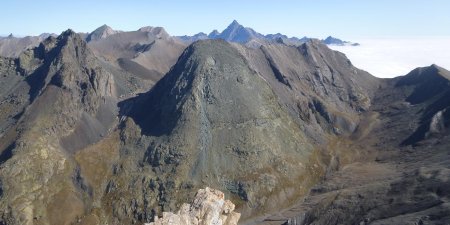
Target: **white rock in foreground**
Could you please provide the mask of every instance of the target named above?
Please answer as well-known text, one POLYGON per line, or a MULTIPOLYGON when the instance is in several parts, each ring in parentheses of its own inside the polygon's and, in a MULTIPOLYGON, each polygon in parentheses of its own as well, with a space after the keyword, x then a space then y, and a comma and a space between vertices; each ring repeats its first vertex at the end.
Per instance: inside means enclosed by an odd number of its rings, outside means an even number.
POLYGON ((233 212, 236 206, 230 201, 224 199, 224 192, 206 187, 205 189, 200 189, 197 193, 193 202, 189 204, 184 203, 176 214, 169 212, 163 212, 162 218, 155 217, 155 222, 144 224, 147 225, 237 225, 238 221, 240 217, 240 213, 233 212))

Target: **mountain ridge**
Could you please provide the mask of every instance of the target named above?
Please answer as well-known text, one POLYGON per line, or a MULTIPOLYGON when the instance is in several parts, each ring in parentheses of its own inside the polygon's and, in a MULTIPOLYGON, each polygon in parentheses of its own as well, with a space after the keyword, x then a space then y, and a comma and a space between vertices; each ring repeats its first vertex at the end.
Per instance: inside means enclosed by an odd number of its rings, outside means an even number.
MULTIPOLYGON (((283 224, 298 221, 304 224, 357 224, 366 221, 396 224, 421 221, 429 224, 448 221, 450 186, 448 180, 450 160, 448 153, 449 138, 450 98, 449 71, 434 65, 414 70, 408 75, 391 79, 380 79, 354 67, 344 54, 330 49, 319 40, 313 39, 295 47, 278 42, 262 43, 259 48, 222 40, 200 40, 186 47, 160 29, 146 28, 140 31, 117 33, 87 44, 85 36, 68 29, 57 38, 49 37, 36 48, 23 51, 18 58, 0 58, 0 129, 0 224, 69 224, 73 223, 98 224, 128 224, 149 222, 163 211, 175 210, 200 187, 209 186, 223 191, 236 205, 245 223, 283 224), (122 46, 119 50, 111 51, 108 46, 122 46), (157 61, 143 61, 147 57, 154 57, 157 61)), ((242 28, 233 25, 230 34, 242 28)))
MULTIPOLYGON (((243 44, 248 44, 248 46, 259 47, 265 42, 273 42, 284 43, 290 45, 295 45, 297 46, 311 39, 306 36, 302 38, 292 37, 288 37, 285 35, 279 33, 275 34, 270 34, 264 35, 257 32, 251 28, 245 27, 235 20, 234 20, 221 32, 216 31, 218 30, 213 30, 208 36, 204 35, 205 33, 201 32, 191 36, 186 35, 182 36, 177 36, 182 40, 190 43, 194 41, 208 39, 222 39, 228 41, 235 42, 243 44)), ((320 41, 326 44, 333 45, 344 45, 359 46, 359 44, 341 40, 330 36, 325 39, 320 41)))

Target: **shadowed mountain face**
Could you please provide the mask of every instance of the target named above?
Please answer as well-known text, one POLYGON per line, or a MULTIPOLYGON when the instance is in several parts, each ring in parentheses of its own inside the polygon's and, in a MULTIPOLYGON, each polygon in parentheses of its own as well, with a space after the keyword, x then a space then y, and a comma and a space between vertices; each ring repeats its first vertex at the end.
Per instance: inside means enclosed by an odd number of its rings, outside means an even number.
MULTIPOLYGON (((110 34, 86 43, 84 38, 70 30, 56 38, 50 37, 34 49, 26 50, 16 58, 0 58, 0 220, 0 224, 140 224, 150 221, 162 212, 179 208, 179 203, 188 201, 198 189, 207 186, 223 191, 236 205, 244 224, 411 224, 419 221, 424 224, 438 224, 448 221, 450 185, 448 181, 450 160, 448 152, 450 119, 449 84, 450 72, 435 65, 417 69, 404 76, 391 79, 379 79, 354 67, 344 54, 331 50, 319 40, 310 40, 298 46, 290 46, 284 43, 263 43, 258 49, 222 40, 206 40, 195 42, 186 48, 161 28, 145 27, 137 31, 110 34)), ((230 38, 246 31, 236 23, 224 33, 230 38)))

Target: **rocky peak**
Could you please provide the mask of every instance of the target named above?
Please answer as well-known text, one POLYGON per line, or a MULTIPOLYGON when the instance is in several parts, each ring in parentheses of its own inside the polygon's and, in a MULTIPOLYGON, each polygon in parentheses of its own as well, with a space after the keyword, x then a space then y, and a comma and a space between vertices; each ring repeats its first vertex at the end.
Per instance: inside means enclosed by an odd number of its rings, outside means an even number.
POLYGON ((171 224, 182 225, 237 225, 240 217, 240 213, 234 212, 235 205, 230 200, 225 200, 223 192, 207 187, 204 189, 199 189, 193 201, 189 204, 184 203, 177 213, 164 212, 161 218, 155 217, 154 222, 145 225, 173 225, 171 224))
POLYGON ((195 36, 207 36, 207 34, 203 32, 200 32, 194 35, 195 36))
POLYGON ((215 29, 216 30, 213 30, 209 35, 208 33, 208 37, 213 39, 220 35, 220 32, 219 31, 215 29))
POLYGON ((322 40, 323 43, 329 45, 335 45, 342 46, 346 45, 357 46, 361 45, 358 43, 353 43, 348 41, 344 41, 340 39, 330 36, 329 35, 326 39, 322 40))
POLYGON ((271 39, 275 39, 282 38, 284 39, 289 38, 287 36, 280 33, 275 33, 277 34, 268 34, 264 37, 271 39))
MULTIPOLYGON (((26 68, 28 81, 31 85, 30 98, 31 102, 38 104, 43 101, 49 101, 41 104, 51 104, 47 102, 60 102, 57 109, 53 109, 58 115, 53 123, 57 124, 70 119, 72 123, 59 126, 57 132, 66 136, 60 140, 65 150, 72 152, 96 141, 100 138, 100 135, 89 135, 90 130, 95 130, 100 133, 104 134, 106 129, 112 124, 115 111, 116 86, 114 78, 112 74, 102 67, 81 36, 72 30, 69 29, 56 38, 47 38, 37 49, 35 47, 33 55, 26 52, 19 58, 20 66, 26 68), (36 60, 40 61, 36 68, 34 65, 36 60), (98 117, 99 113, 106 115, 102 118, 98 117), (40 96, 52 96, 45 99, 40 96), (79 134, 85 135, 79 139, 79 134), (74 131, 75 128, 80 129, 74 131)), ((44 109, 39 108, 34 110, 38 111, 44 109)))
POLYGON ((448 71, 445 69, 435 64, 432 64, 429 69, 433 71, 443 77, 448 80, 450 80, 450 75, 449 71, 448 71))
POLYGON ((231 36, 239 30, 242 29, 244 29, 244 27, 235 20, 233 20, 233 22, 220 34, 222 35, 229 34, 227 35, 231 36))
POLYGON ((230 23, 229 27, 238 27, 243 25, 239 24, 237 20, 233 20, 231 24, 230 23))
MULTIPOLYGON (((85 83, 93 88, 96 95, 103 96, 112 96, 111 87, 106 87, 112 85, 112 76, 97 65, 95 56, 88 47, 86 43, 80 35, 71 30, 67 30, 58 37, 58 45, 61 50, 59 55, 57 58, 61 65, 61 69, 52 80, 57 84, 67 87, 75 85, 79 83, 83 86, 82 84, 85 83), (65 76, 65 71, 70 72, 65 76)), ((85 89, 82 86, 81 89, 85 89)))
POLYGON ((58 39, 61 40, 65 39, 66 40, 70 38, 77 38, 82 39, 80 35, 71 29, 69 29, 65 31, 61 33, 62 34, 58 36, 58 39))
POLYGON ((327 38, 323 40, 325 42, 323 43, 330 44, 342 43, 342 40, 335 38, 331 36, 328 36, 327 38))
POLYGON ((411 92, 406 100, 412 104, 417 104, 428 100, 432 97, 442 93, 444 91, 448 90, 450 83, 450 72, 438 66, 433 64, 433 65, 426 67, 417 68, 412 71, 406 75, 400 78, 396 84, 397 87, 407 87, 412 88, 412 92, 411 92))
MULTIPOLYGON (((69 28, 56 38, 51 36, 42 42, 39 46, 20 55, 18 60, 19 66, 25 75, 30 75, 29 79, 33 87, 31 100, 38 95, 50 84, 61 88, 70 91, 71 94, 82 96, 82 102, 87 105, 93 104, 97 104, 86 99, 95 96, 95 103, 101 97, 114 96, 113 80, 112 76, 99 66, 94 55, 88 47, 86 43, 81 36, 69 28)), ((92 105, 89 108, 97 108, 92 105)))
POLYGON ((250 28, 247 28, 238 23, 235 19, 222 33, 215 38, 219 38, 228 41, 242 43, 246 43, 255 38, 260 38, 264 36, 256 32, 250 28))
POLYGON ((87 35, 86 40, 87 42, 94 41, 105 38, 109 36, 120 32, 118 31, 116 31, 112 29, 112 28, 105 24, 95 30, 89 34, 87 35))
POLYGON ((163 27, 158 27, 146 26, 141 28, 137 30, 141 32, 146 32, 156 36, 156 37, 160 38, 164 38, 164 39, 169 37, 170 36, 163 27))
MULTIPOLYGON (((306 164, 312 150, 296 124, 280 106, 275 95, 267 82, 248 66, 248 62, 234 45, 223 40, 201 40, 190 45, 181 56, 170 72, 151 89, 148 93, 122 103, 119 107, 130 111, 125 113, 140 129, 140 134, 155 139, 143 156, 145 163, 164 173, 177 170, 194 184, 193 188, 199 188, 206 179, 211 186, 215 185, 222 190, 229 190, 234 196, 255 204, 254 208, 246 210, 263 213, 264 205, 273 204, 259 199, 268 199, 252 191, 263 188, 268 194, 276 184, 286 182, 293 177, 300 176, 305 171, 297 167, 299 162, 306 164), (288 173, 270 169, 281 163, 287 166, 288 173), (294 156, 298 156, 298 161, 294 162, 287 160, 294 156), (211 180, 215 177, 220 177, 227 182, 211 180), (239 184, 234 174, 238 173, 241 178, 239 184), (264 179, 252 180, 256 176, 266 177, 264 179), (180 146, 171 149, 165 146, 180 146)), ((131 132, 132 127, 128 128, 125 132, 131 132)), ((176 191, 172 188, 166 192, 176 191)), ((248 207, 241 203, 240 207, 248 207)))
POLYGON ((434 82, 439 81, 445 82, 449 80, 450 80, 450 72, 434 64, 431 65, 426 67, 420 67, 413 70, 399 80, 398 85, 413 85, 425 83, 432 81, 434 82))

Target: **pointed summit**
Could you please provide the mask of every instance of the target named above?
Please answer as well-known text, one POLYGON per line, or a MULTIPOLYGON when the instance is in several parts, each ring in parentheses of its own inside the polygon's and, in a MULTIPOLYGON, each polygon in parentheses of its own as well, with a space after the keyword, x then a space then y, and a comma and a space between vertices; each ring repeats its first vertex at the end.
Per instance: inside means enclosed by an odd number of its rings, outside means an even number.
MULTIPOLYGON (((153 157, 153 148, 144 154, 149 155, 145 163, 162 168, 171 168, 167 172, 174 168, 186 168, 186 180, 194 180, 193 185, 200 185, 200 181, 208 176, 221 176, 233 183, 239 182, 233 174, 239 174, 243 176, 254 176, 254 165, 258 164, 263 171, 267 171, 278 181, 290 180, 289 176, 299 176, 303 174, 302 170, 292 170, 287 175, 270 170, 280 161, 271 160, 273 154, 290 168, 294 168, 299 162, 306 163, 311 152, 302 133, 295 123, 277 103, 274 93, 264 79, 254 73, 238 50, 231 44, 222 40, 202 40, 190 45, 181 56, 171 71, 147 93, 129 101, 133 105, 129 114, 144 134, 155 137, 155 143, 164 148, 174 143, 186 143, 186 147, 173 149, 171 153, 157 150, 158 157, 153 157), (240 157, 253 154, 256 148, 259 152, 259 156, 246 158, 246 163, 242 165, 240 157), (171 154, 175 156, 176 165, 166 160, 171 154), (288 161, 295 154, 297 161, 288 161), (292 137, 287 145, 285 137, 292 137), (228 125, 225 130, 222 124, 228 125), (176 134, 191 134, 181 136, 176 134), (168 138, 158 138, 167 135, 168 138), (280 121, 281 126, 275 121, 280 121), (246 140, 243 144, 240 140, 246 140), (234 143, 242 143, 238 146, 234 143)), ((263 197, 262 193, 254 193, 249 201, 263 197)), ((251 188, 260 187, 260 184, 252 184, 251 188)), ((218 184, 221 189, 226 189, 226 185, 218 184)), ((169 192, 174 190, 171 186, 169 192)), ((245 193, 243 198, 248 198, 245 193)))
POLYGON ((97 40, 102 39, 117 33, 120 33, 120 31, 113 30, 112 28, 105 24, 95 30, 86 37, 86 41, 88 42, 97 40))
POLYGON ((13 34, 11 33, 6 37, 9 38, 14 38, 13 34))
POLYGON ((231 29, 235 29, 244 28, 244 26, 243 26, 236 21, 238 20, 233 20, 232 23, 231 22, 225 30, 231 29))
POLYGON ((231 24, 229 25, 232 26, 240 26, 240 25, 237 20, 233 20, 231 24))
POLYGON ((77 34, 71 29, 69 29, 67 30, 63 32, 62 32, 60 36, 72 36, 77 34))
POLYGON ((221 33, 217 31, 219 30, 214 29, 216 30, 213 30, 209 35, 208 33, 208 38, 214 39, 218 37, 220 34, 221 33))
POLYGON ((332 36, 328 36, 327 38, 322 40, 323 43, 327 45, 332 45, 343 46, 348 45, 355 46, 359 46, 359 43, 353 43, 348 41, 344 41, 338 38, 336 38, 332 36))
POLYGON ((80 45, 80 47, 84 47, 86 44, 85 40, 77 33, 71 29, 68 29, 60 34, 57 38, 60 42, 58 45, 63 46, 68 44, 66 43, 73 42, 74 44, 75 45, 80 45))
POLYGON ((244 27, 235 20, 233 20, 233 22, 221 33, 215 38, 225 39, 223 40, 234 42, 242 43, 246 43, 251 40, 257 38, 263 38, 263 35, 256 32, 253 29, 244 27))

